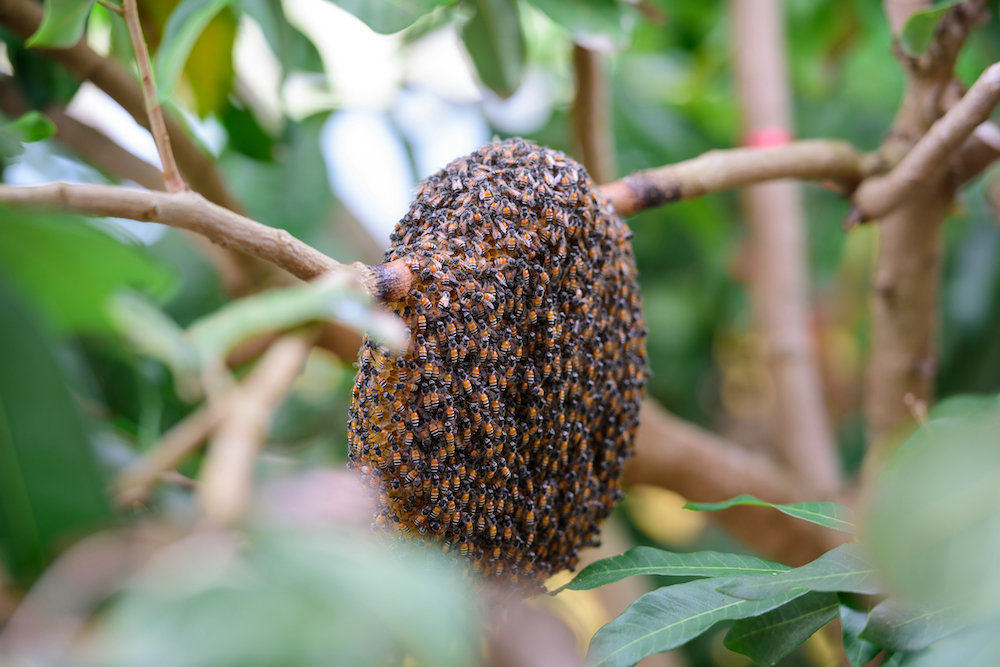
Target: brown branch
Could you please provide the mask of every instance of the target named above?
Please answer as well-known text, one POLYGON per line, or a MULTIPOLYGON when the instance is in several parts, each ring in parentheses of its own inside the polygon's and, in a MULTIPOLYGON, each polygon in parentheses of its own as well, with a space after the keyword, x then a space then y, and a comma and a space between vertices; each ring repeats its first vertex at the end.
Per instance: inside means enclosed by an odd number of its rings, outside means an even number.
MULTIPOLYGON (((749 231, 750 256, 749 281, 755 318, 763 339, 768 368, 776 390, 775 425, 772 442, 779 455, 798 476, 803 486, 819 495, 830 495, 840 486, 840 467, 810 326, 810 285, 803 209, 798 184, 790 181, 775 181, 745 189, 741 200, 749 231)), ((791 137, 791 104, 787 73, 781 5, 778 0, 732 0, 729 5, 734 40, 734 72, 744 117, 746 138, 791 137)))
MULTIPOLYGON (((796 480, 768 459, 671 415, 651 400, 647 398, 640 414, 641 424, 636 437, 636 455, 626 464, 625 479, 628 483, 657 485, 676 492, 691 501, 718 502, 746 493, 771 502, 784 503, 818 499, 814 495, 805 493, 797 484, 796 480)), ((726 528, 747 545, 771 557, 787 563, 798 564, 810 561, 843 541, 845 536, 809 525, 772 511, 757 512, 758 508, 734 508, 714 515, 726 528)))
POLYGON ((854 200, 857 211, 853 216, 861 221, 880 218, 897 206, 917 189, 924 186, 929 179, 946 167, 952 155, 972 134, 981 123, 987 121, 992 111, 1000 101, 1000 63, 991 66, 982 74, 966 95, 941 118, 937 120, 891 172, 884 176, 867 179, 857 189, 854 200))
POLYGON ((273 415, 296 379, 311 348, 317 329, 311 326, 306 332, 288 335, 280 339, 270 348, 245 381, 238 389, 211 443, 201 474, 199 494, 202 512, 206 523, 213 526, 226 526, 238 521, 243 514, 250 495, 254 462, 262 446, 273 415))
POLYGON ((150 125, 150 130, 155 142, 161 160, 164 177, 168 192, 175 193, 188 189, 180 175, 171 146, 170 137, 167 131, 166 124, 153 80, 148 50, 140 23, 137 4, 137 0, 123 0, 122 9, 132 43, 141 80, 144 105, 150 125))
MULTIPOLYGON (((46 207, 83 214, 126 218, 142 222, 156 222, 198 233, 223 247, 236 249, 269 262, 304 280, 309 280, 330 271, 341 270, 344 266, 297 239, 285 230, 273 228, 254 221, 208 201, 198 193, 186 191, 173 194, 135 190, 103 185, 56 183, 48 185, 24 187, 0 186, 0 203, 22 206, 46 207)), ((360 277, 366 289, 371 290, 371 271, 362 265, 355 265, 365 275, 360 277)))
POLYGON ((877 168, 877 159, 866 157, 848 143, 834 140, 803 140, 779 147, 766 149, 746 148, 712 151, 687 161, 635 173, 621 180, 599 187, 597 191, 610 201, 620 215, 627 216, 661 205, 772 180, 789 178, 805 180, 831 179, 842 183, 849 192, 864 178, 877 168))
POLYGON ((576 89, 572 112, 572 128, 581 159, 595 184, 609 183, 615 176, 613 137, 610 115, 610 99, 607 80, 600 53, 574 43, 573 59, 576 89))

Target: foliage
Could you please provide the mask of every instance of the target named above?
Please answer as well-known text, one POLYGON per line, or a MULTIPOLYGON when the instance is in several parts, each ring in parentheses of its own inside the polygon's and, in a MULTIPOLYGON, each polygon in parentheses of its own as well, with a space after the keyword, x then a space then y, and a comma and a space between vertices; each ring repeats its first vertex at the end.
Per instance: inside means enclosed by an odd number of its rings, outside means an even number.
MULTIPOLYGON (((659 166, 739 143, 724 3, 669 0, 333 0, 375 32, 359 49, 392 43, 398 61, 416 61, 422 47, 443 35, 464 50, 481 93, 450 97, 409 72, 398 75, 389 101, 351 103, 351 81, 333 75, 351 64, 296 14, 298 3, 275 0, 141 0, 140 5, 161 99, 210 153, 251 218, 285 230, 342 261, 377 260, 382 247, 366 238, 336 187, 329 127, 359 110, 379 120, 402 159, 384 168, 370 199, 388 198, 392 169, 419 176, 425 139, 409 130, 408 115, 425 102, 428 117, 473 114, 486 136, 520 134, 573 153, 568 104, 574 86, 568 64, 573 41, 607 52, 618 173, 659 166), (240 71, 239 42, 258 31, 276 73, 240 71), (532 85, 545 90, 538 121, 518 129, 505 114, 528 98, 532 85), (274 102, 250 86, 268 79, 274 102)), ((704 512, 759 505, 860 538, 796 569, 742 553, 739 545, 713 531, 668 551, 631 527, 641 546, 588 566, 559 591, 588 591, 640 574, 667 584, 641 597, 593 636, 587 660, 593 665, 630 665, 650 654, 684 646, 692 666, 720 665, 708 647, 723 623, 726 647, 763 665, 803 663, 797 647, 836 618, 847 660, 858 667, 885 650, 884 666, 987 665, 997 653, 1000 521, 996 440, 1000 383, 1000 234, 981 183, 971 186, 952 216, 944 249, 941 396, 926 425, 908 438, 873 491, 871 506, 861 518, 834 502, 775 505, 747 496, 688 508, 704 512)), ((196 495, 185 486, 159 485, 143 503, 118 508, 107 491, 112 481, 199 407, 223 361, 249 339, 316 321, 337 321, 391 340, 399 331, 343 284, 284 287, 241 298, 227 292, 227 275, 187 235, 65 215, 2 210, 0 214, 0 568, 0 591, 38 592, 62 574, 58 564, 103 535, 157 521, 187 530, 198 510, 196 495)), ((424 664, 474 664, 479 619, 449 563, 392 555, 355 532, 307 524, 289 530, 263 520, 270 500, 259 494, 242 543, 209 532, 189 535, 109 584, 75 612, 86 619, 102 664, 397 664, 408 656, 424 664)), ((770 401, 741 279, 742 242, 735 196, 722 194, 648 211, 633 218, 653 373, 649 392, 682 418, 755 431, 770 401)), ((798 136, 843 138, 866 150, 879 144, 901 95, 902 74, 888 53, 891 37, 877 2, 786 2, 798 136)), ((0 32, 19 93, 31 111, 2 120, 0 154, 6 182, 65 179, 107 182, 124 178, 61 145, 45 110, 65 108, 82 83, 38 47, 70 46, 82 39, 133 71, 121 17, 89 0, 45 0, 45 20, 30 40, 0 32)), ((855 473, 861 457, 860 360, 867 338, 868 271, 877 242, 872 231, 840 232, 847 205, 827 189, 805 188, 817 338, 846 470, 855 473)), ((343 464, 346 408, 354 360, 314 351, 274 421, 254 477, 263 485, 343 464)), ((997 21, 976 33, 957 66, 966 84, 1000 55, 997 21)), ((923 52, 948 2, 913 16, 900 37, 911 56, 923 52)), ((178 467, 181 477, 198 478, 204 459, 195 453, 178 467)), ((225 372, 224 383, 236 383, 252 366, 253 353, 225 372)), ((76 644, 46 664, 70 664, 83 659, 76 644)))

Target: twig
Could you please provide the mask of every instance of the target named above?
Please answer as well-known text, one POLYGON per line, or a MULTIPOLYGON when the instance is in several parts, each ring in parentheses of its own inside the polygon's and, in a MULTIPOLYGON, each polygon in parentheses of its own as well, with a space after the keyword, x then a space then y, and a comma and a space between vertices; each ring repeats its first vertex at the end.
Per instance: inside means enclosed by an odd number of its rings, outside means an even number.
MULTIPOLYGON (((767 364, 777 395, 774 412, 776 419, 772 442, 780 457, 797 473, 803 486, 819 495, 830 495, 840 486, 840 468, 809 321, 811 309, 804 215, 798 184, 790 181, 778 181, 754 186, 743 191, 743 208, 749 230, 750 257, 749 283, 756 322, 763 339, 767 364)), ((791 104, 787 73, 781 5, 778 0, 732 0, 729 4, 734 48, 734 72, 745 124, 746 141, 783 141, 791 135, 791 104)))
POLYGON ((287 231, 266 226, 212 203, 191 190, 174 194, 136 190, 104 185, 56 183, 48 185, 25 187, 0 186, 0 203, 44 207, 91 215, 121 217, 143 222, 156 222, 199 233, 220 246, 236 249, 274 264, 307 281, 328 272, 343 269, 342 265, 292 236, 287 231))
POLYGON ((981 123, 985 122, 1000 101, 1000 63, 991 66, 982 74, 966 95, 932 126, 895 168, 885 176, 868 179, 859 186, 853 200, 862 220, 878 219, 890 211, 937 172, 943 169, 953 154, 981 123))
POLYGON ((229 408, 229 400, 216 401, 211 407, 204 406, 196 410, 164 434, 156 445, 141 459, 123 472, 115 484, 115 503, 121 507, 128 507, 145 499, 151 488, 159 481, 164 473, 175 468, 186 456, 200 445, 217 426, 229 408))
POLYGON ((310 328, 307 332, 288 335, 280 339, 271 347, 238 390, 212 441, 201 474, 199 495, 204 520, 209 526, 224 526, 236 522, 243 514, 250 495, 254 462, 265 438, 272 417, 298 375, 315 338, 316 328, 310 328))
POLYGON ((113 3, 108 0, 97 0, 98 4, 115 13, 119 15, 124 16, 124 11, 122 7, 113 3))
POLYGON ((635 173, 621 180, 599 187, 599 192, 612 203, 619 214, 628 216, 653 207, 771 180, 789 178, 808 180, 829 179, 842 182, 850 191, 877 166, 877 158, 865 156, 848 143, 834 140, 805 140, 774 148, 764 149, 746 148, 712 151, 687 161, 635 173))
POLYGON ((153 80, 148 50, 142 31, 138 13, 137 0, 123 0, 123 12, 135 53, 137 65, 140 73, 144 103, 150 125, 150 130, 155 141, 162 165, 168 192, 175 193, 188 189, 180 175, 173 153, 162 110, 153 80))
POLYGON ((605 74, 600 54, 577 44, 573 46, 573 59, 576 89, 572 112, 572 128, 583 162, 594 184, 609 183, 615 176, 613 137, 610 120, 610 103, 607 78, 605 74))
MULTIPOLYGON (((765 458, 671 415, 649 398, 643 405, 636 440, 636 455, 626 464, 625 478, 628 483, 657 485, 676 492, 691 501, 718 502, 746 493, 778 504, 821 499, 804 492, 790 475, 765 458)), ((733 508, 717 515, 717 519, 741 541, 767 555, 787 563, 806 563, 845 540, 843 536, 811 526, 776 513, 749 511, 760 508, 733 508)))

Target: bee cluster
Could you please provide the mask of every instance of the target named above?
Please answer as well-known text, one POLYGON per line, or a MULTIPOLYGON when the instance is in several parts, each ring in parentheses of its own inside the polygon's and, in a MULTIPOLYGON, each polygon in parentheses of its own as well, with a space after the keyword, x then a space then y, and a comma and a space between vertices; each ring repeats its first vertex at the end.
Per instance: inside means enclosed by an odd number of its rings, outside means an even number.
POLYGON ((417 279, 407 297, 389 304, 413 332, 407 351, 397 355, 367 339, 361 351, 349 421, 350 465, 360 471, 377 502, 376 529, 419 540, 437 540, 479 576, 532 591, 552 573, 576 565, 579 548, 597 543, 598 524, 620 500, 622 467, 630 453, 647 376, 646 336, 628 227, 606 202, 596 197, 584 168, 561 153, 516 138, 492 144, 455 161, 420 185, 416 199, 394 232, 385 261, 404 259, 417 279))

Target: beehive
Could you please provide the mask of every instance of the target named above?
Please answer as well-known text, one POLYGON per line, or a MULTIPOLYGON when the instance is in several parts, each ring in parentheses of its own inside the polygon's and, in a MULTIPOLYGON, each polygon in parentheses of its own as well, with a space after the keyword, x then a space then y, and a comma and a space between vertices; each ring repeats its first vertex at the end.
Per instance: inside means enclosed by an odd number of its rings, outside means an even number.
POLYGON ((407 297, 389 304, 413 332, 408 350, 398 356, 367 339, 361 351, 349 422, 350 465, 360 471, 377 504, 376 529, 420 541, 436 540, 481 577, 531 590, 552 573, 576 565, 579 548, 595 544, 599 523, 620 501, 622 468, 631 451, 647 373, 646 336, 628 227, 606 202, 596 195, 583 167, 559 152, 514 139, 494 143, 456 160, 421 184, 414 202, 393 233, 385 261, 404 260, 418 280, 407 297))

